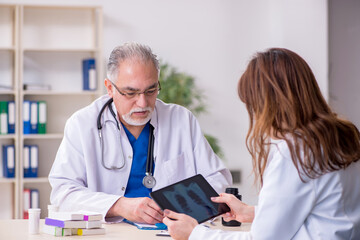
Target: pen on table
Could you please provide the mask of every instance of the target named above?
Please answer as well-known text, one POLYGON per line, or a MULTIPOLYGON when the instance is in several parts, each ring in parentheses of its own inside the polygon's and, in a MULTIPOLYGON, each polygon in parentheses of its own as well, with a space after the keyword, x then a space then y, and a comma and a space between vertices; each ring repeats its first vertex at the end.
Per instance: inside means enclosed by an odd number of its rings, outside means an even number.
POLYGON ((210 225, 214 226, 217 225, 213 222, 216 220, 216 217, 209 220, 210 225))

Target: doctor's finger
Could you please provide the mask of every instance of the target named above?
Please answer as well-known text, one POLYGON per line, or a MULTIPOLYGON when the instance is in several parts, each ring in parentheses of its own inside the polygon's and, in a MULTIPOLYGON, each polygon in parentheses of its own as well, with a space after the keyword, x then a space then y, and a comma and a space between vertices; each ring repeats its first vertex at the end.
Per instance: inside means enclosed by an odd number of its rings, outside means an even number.
POLYGON ((146 214, 157 221, 158 222, 162 222, 163 216, 163 214, 161 210, 160 212, 156 210, 149 206, 148 207, 148 208, 144 210, 145 215, 146 214))
POLYGON ((156 211, 160 213, 158 214, 163 214, 163 212, 159 206, 158 206, 154 200, 150 199, 150 202, 149 200, 148 205, 156 211))
POLYGON ((162 222, 162 218, 160 221, 152 216, 144 212, 142 216, 140 217, 144 220, 142 221, 148 224, 154 224, 162 222))

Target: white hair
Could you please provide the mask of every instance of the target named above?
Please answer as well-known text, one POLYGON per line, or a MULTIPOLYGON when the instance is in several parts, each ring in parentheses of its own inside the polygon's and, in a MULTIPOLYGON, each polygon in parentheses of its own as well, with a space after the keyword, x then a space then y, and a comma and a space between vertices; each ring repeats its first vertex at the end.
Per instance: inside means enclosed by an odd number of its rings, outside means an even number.
POLYGON ((140 60, 146 63, 147 62, 151 61, 156 69, 159 75, 160 68, 159 67, 159 62, 156 55, 152 51, 150 47, 137 43, 125 43, 124 45, 120 46, 114 48, 110 55, 109 60, 107 66, 107 78, 111 81, 115 83, 118 74, 118 70, 122 61, 129 59, 135 59, 140 60))

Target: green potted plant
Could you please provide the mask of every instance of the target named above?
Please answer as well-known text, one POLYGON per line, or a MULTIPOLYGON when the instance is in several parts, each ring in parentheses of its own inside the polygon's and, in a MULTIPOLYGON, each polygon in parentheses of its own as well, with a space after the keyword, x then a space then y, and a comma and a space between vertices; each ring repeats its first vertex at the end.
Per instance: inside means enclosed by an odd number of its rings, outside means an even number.
MULTIPOLYGON (((196 115, 206 112, 206 107, 204 103, 204 96, 201 90, 196 87, 194 77, 182 72, 178 72, 175 68, 167 64, 160 64, 160 74, 159 79, 162 89, 157 97, 167 103, 175 103, 181 105, 185 107, 191 111, 196 115)), ((213 150, 219 157, 223 157, 224 155, 216 137, 206 134, 204 134, 206 138, 213 150)))

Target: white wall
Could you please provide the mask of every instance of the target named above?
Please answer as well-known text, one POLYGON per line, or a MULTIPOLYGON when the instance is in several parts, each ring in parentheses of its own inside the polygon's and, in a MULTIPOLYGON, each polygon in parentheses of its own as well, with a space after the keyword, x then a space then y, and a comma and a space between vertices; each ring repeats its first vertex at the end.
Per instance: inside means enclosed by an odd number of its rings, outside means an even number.
POLYGON ((360 113, 359 109, 360 101, 360 97, 359 93, 360 87, 360 82, 359 78, 360 74, 360 69, 359 65, 360 61, 360 1, 349 0, 343 1, 330 0, 329 7, 329 35, 329 47, 330 51, 329 58, 329 74, 329 81, 330 103, 334 110, 343 117, 348 119, 354 123, 360 129, 360 113))
POLYGON ((1 0, 0 3, 53 4, 84 5, 102 5, 104 12, 104 54, 106 58, 115 46, 130 41, 136 41, 150 45, 159 57, 179 69, 196 77, 197 84, 204 92, 207 97, 208 114, 198 117, 204 132, 214 135, 219 139, 225 154, 225 164, 232 169, 241 169, 243 177, 240 189, 244 201, 252 204, 257 202, 257 197, 253 182, 253 177, 249 177, 251 172, 251 160, 245 146, 245 138, 248 126, 248 116, 245 108, 237 96, 237 82, 249 59, 254 52, 263 50, 270 47, 286 47, 300 54, 311 66, 319 82, 320 86, 327 99, 328 86, 327 71, 328 56, 327 31, 327 0, 321 0, 261 0, 257 1, 247 0, 197 0, 184 0, 180 1, 170 0, 104 0, 100 1, 92 0, 6 0, 1 0))

